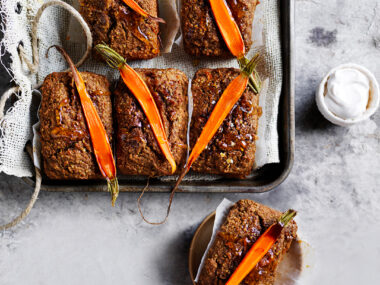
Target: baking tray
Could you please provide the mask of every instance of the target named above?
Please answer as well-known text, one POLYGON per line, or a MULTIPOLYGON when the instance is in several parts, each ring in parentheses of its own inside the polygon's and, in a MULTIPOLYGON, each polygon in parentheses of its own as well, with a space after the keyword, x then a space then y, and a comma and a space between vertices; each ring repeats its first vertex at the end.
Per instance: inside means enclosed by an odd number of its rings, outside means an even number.
MULTIPOLYGON (((281 39, 283 66, 283 83, 279 106, 278 125, 279 143, 280 163, 276 164, 269 164, 255 171, 251 179, 243 180, 223 178, 210 181, 183 181, 178 192, 219 192, 260 193, 272 190, 284 181, 290 173, 294 159, 294 139, 295 135, 294 114, 294 80, 295 76, 294 63, 294 0, 279 0, 280 4, 281 30, 281 39)), ((100 180, 80 181, 55 181, 47 179, 43 179, 43 183, 41 189, 46 191, 83 192, 92 192, 107 191, 106 183, 100 180)), ((119 177, 120 192, 134 192, 141 191, 146 184, 146 180, 133 180, 123 177, 119 177)), ((169 192, 174 185, 173 181, 164 181, 157 179, 151 178, 149 184, 149 192, 169 192)), ((23 178, 29 185, 34 186, 34 178, 23 178)))

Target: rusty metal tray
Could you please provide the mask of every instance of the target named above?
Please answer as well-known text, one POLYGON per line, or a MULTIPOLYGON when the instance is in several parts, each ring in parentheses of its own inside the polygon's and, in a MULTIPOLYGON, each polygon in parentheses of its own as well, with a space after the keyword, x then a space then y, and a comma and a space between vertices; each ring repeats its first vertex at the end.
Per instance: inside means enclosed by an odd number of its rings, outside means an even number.
MULTIPOLYGON (((279 0, 280 4, 282 57, 283 59, 283 82, 282 91, 280 99, 278 123, 280 163, 276 164, 269 164, 255 171, 251 179, 243 180, 223 178, 211 181, 183 181, 178 192, 225 192, 260 193, 272 190, 284 181, 290 173, 294 159, 294 141, 295 135, 294 112, 294 80, 295 76, 294 61, 294 0, 279 0)), ((100 180, 80 181, 54 181, 47 179, 43 179, 42 189, 48 191, 59 191, 70 192, 77 191, 84 192, 107 191, 106 183, 100 180)), ((120 192, 134 192, 141 191, 146 184, 146 180, 137 180, 126 177, 119 177, 120 192)), ((168 192, 172 189, 174 182, 167 182, 157 179, 150 179, 149 187, 149 191, 154 192, 168 192)), ((34 187, 34 179, 30 178, 24 178, 25 182, 34 187)))

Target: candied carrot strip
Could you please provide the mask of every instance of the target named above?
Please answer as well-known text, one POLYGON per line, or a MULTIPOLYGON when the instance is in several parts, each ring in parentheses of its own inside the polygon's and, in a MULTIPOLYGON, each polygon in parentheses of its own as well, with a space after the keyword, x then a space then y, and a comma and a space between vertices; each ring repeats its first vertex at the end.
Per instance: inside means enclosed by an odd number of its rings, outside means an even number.
POLYGON ((157 22, 165 23, 165 20, 161 18, 157 17, 151 15, 147 12, 137 3, 133 0, 123 0, 124 3, 137 13, 141 15, 146 18, 149 18, 157 22))
POLYGON ((107 179, 108 189, 112 196, 112 206, 114 206, 119 192, 118 181, 116 175, 116 170, 115 163, 109 139, 103 124, 87 91, 83 78, 66 52, 60 46, 53 46, 63 55, 70 67, 79 96, 84 115, 87 123, 95 156, 100 170, 103 176, 107 179))
POLYGON ((188 172, 194 161, 198 158, 201 153, 206 147, 213 137, 221 125, 236 103, 242 95, 248 84, 249 78, 245 73, 242 73, 234 79, 227 87, 224 91, 222 95, 215 106, 194 147, 193 148, 188 160, 186 167, 188 172))
POLYGON ((293 210, 289 210, 281 216, 278 222, 270 226, 257 240, 250 249, 236 269, 230 277, 226 284, 227 285, 239 285, 244 279, 255 267, 271 248, 280 236, 282 231, 291 220, 296 216, 297 212, 293 210))
POLYGON ((118 69, 123 80, 126 85, 131 91, 139 102, 144 112, 147 117, 157 141, 163 153, 171 165, 172 175, 176 170, 176 162, 171 152, 168 140, 165 131, 162 119, 156 104, 148 87, 145 82, 138 73, 127 64, 126 60, 115 51, 106 45, 98 44, 95 48, 105 59, 108 64, 113 68, 118 69))
POLYGON ((245 54, 245 47, 243 39, 241 33, 237 24, 234 19, 230 10, 225 0, 209 0, 214 17, 218 27, 225 42, 228 48, 233 55, 238 59, 242 58, 245 54))

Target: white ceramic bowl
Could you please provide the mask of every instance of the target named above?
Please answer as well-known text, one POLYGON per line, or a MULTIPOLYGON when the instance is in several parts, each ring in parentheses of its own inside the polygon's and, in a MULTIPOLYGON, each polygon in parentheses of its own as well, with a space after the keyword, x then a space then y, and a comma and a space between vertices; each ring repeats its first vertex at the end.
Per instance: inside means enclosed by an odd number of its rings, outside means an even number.
POLYGON ((337 125, 346 127, 363 121, 367 119, 375 113, 379 107, 380 97, 379 85, 375 77, 369 70, 361 65, 350 63, 340 65, 329 71, 329 73, 325 76, 320 84, 318 89, 316 93, 316 102, 319 110, 326 119, 333 123, 337 125), (353 119, 343 119, 337 116, 329 110, 325 103, 325 90, 327 81, 332 73, 338 70, 344 68, 351 68, 356 69, 360 71, 369 78, 370 86, 370 94, 369 103, 367 108, 365 112, 360 116, 353 119))

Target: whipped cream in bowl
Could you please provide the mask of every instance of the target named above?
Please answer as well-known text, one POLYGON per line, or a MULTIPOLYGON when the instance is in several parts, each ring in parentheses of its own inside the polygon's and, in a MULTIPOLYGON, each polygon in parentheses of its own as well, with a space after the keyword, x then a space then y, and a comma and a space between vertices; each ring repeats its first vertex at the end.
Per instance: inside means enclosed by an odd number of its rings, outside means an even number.
POLYGON ((379 105, 379 86, 377 80, 371 72, 365 68, 359 65, 350 63, 338 66, 329 72, 322 81, 317 92, 316 97, 317 106, 324 117, 333 123, 342 126, 348 126, 365 120, 375 113, 379 105))

